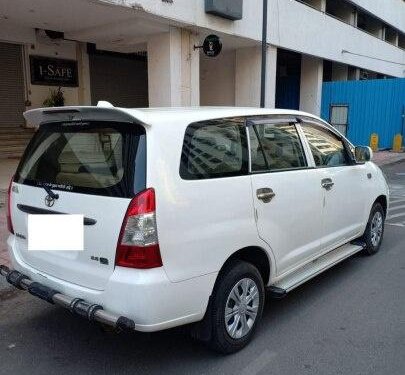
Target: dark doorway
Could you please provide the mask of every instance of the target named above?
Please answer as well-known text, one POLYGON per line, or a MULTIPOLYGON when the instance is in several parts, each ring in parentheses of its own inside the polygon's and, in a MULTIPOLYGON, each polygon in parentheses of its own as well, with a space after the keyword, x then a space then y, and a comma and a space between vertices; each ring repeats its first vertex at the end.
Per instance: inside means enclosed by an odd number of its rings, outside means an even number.
POLYGON ((23 116, 25 109, 24 78, 22 56, 23 58, 22 46, 14 44, 4 43, 0 43, 0 127, 19 127, 24 125, 25 123, 23 116))
POLYGON ((278 49, 277 63, 276 90, 276 108, 294 109, 295 110, 299 109, 300 95, 301 65, 301 54, 286 50, 278 49))
POLYGON ((148 77, 147 60, 146 55, 142 56, 133 54, 125 54, 96 50, 89 48, 90 75, 92 104, 96 105, 98 101, 103 100, 107 101, 116 106, 132 108, 143 107, 148 107, 148 77))

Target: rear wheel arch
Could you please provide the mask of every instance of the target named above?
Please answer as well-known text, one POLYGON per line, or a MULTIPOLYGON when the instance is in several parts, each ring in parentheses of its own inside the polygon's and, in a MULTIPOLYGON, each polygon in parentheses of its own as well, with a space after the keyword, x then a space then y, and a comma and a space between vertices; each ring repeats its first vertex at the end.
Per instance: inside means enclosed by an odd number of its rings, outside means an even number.
POLYGON ((217 276, 213 287, 211 296, 209 298, 204 318, 191 327, 191 335, 195 338, 201 341, 208 342, 212 339, 212 331, 214 322, 213 322, 212 318, 213 298, 220 285, 221 282, 230 270, 234 269, 240 263, 246 262, 254 266, 258 271, 263 281, 264 288, 268 283, 270 278, 271 268, 271 264, 270 257, 264 249, 258 246, 249 246, 240 249, 231 254, 223 264, 217 276))
POLYGON ((220 270, 219 275, 231 263, 238 260, 244 261, 250 263, 257 268, 262 277, 265 286, 269 283, 271 268, 271 264, 269 256, 266 251, 262 248, 257 246, 249 246, 238 250, 231 255, 224 263, 220 270))

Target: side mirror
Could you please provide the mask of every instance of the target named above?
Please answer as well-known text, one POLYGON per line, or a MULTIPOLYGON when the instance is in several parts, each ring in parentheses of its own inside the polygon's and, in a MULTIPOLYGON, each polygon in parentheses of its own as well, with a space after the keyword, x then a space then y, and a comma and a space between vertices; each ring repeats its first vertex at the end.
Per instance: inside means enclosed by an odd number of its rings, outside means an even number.
POLYGON ((355 155, 356 162, 359 163, 364 163, 368 161, 372 160, 373 156, 373 152, 371 148, 367 146, 356 146, 354 151, 355 155))

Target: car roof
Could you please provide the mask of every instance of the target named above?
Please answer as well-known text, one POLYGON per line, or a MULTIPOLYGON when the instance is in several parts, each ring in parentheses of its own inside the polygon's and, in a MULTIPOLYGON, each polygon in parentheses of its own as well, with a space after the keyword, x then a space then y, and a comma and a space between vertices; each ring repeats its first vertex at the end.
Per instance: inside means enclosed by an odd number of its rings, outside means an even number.
POLYGON ((173 107, 170 108, 121 109, 127 112, 134 115, 134 117, 140 117, 144 118, 146 123, 151 123, 151 124, 164 122, 170 119, 177 120, 182 123, 189 123, 213 119, 231 117, 251 116, 258 115, 279 115, 302 116, 314 116, 307 113, 293 110, 283 109, 271 109, 248 107, 173 107))
POLYGON ((73 106, 35 109, 25 112, 24 116, 29 124, 37 127, 43 123, 59 121, 90 120, 102 120, 131 121, 136 120, 148 126, 163 124, 189 124, 195 122, 219 118, 264 115, 306 116, 321 120, 317 116, 304 112, 286 109, 274 109, 247 107, 204 107, 136 108, 135 109, 114 107, 111 104, 103 102, 97 106, 73 106))

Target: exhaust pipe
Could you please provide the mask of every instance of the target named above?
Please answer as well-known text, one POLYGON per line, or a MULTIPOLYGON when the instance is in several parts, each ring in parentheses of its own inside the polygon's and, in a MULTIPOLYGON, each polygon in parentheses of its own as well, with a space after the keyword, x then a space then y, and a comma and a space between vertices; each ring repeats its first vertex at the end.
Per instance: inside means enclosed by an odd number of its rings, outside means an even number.
POLYGON ((37 282, 32 281, 29 277, 15 270, 11 270, 6 266, 0 264, 0 275, 5 277, 8 283, 21 290, 26 290, 31 294, 52 304, 58 305, 69 310, 74 313, 86 318, 91 321, 95 321, 112 327, 120 331, 125 330, 135 330, 135 324, 133 320, 105 311, 101 305, 89 303, 82 299, 69 297, 37 282))

